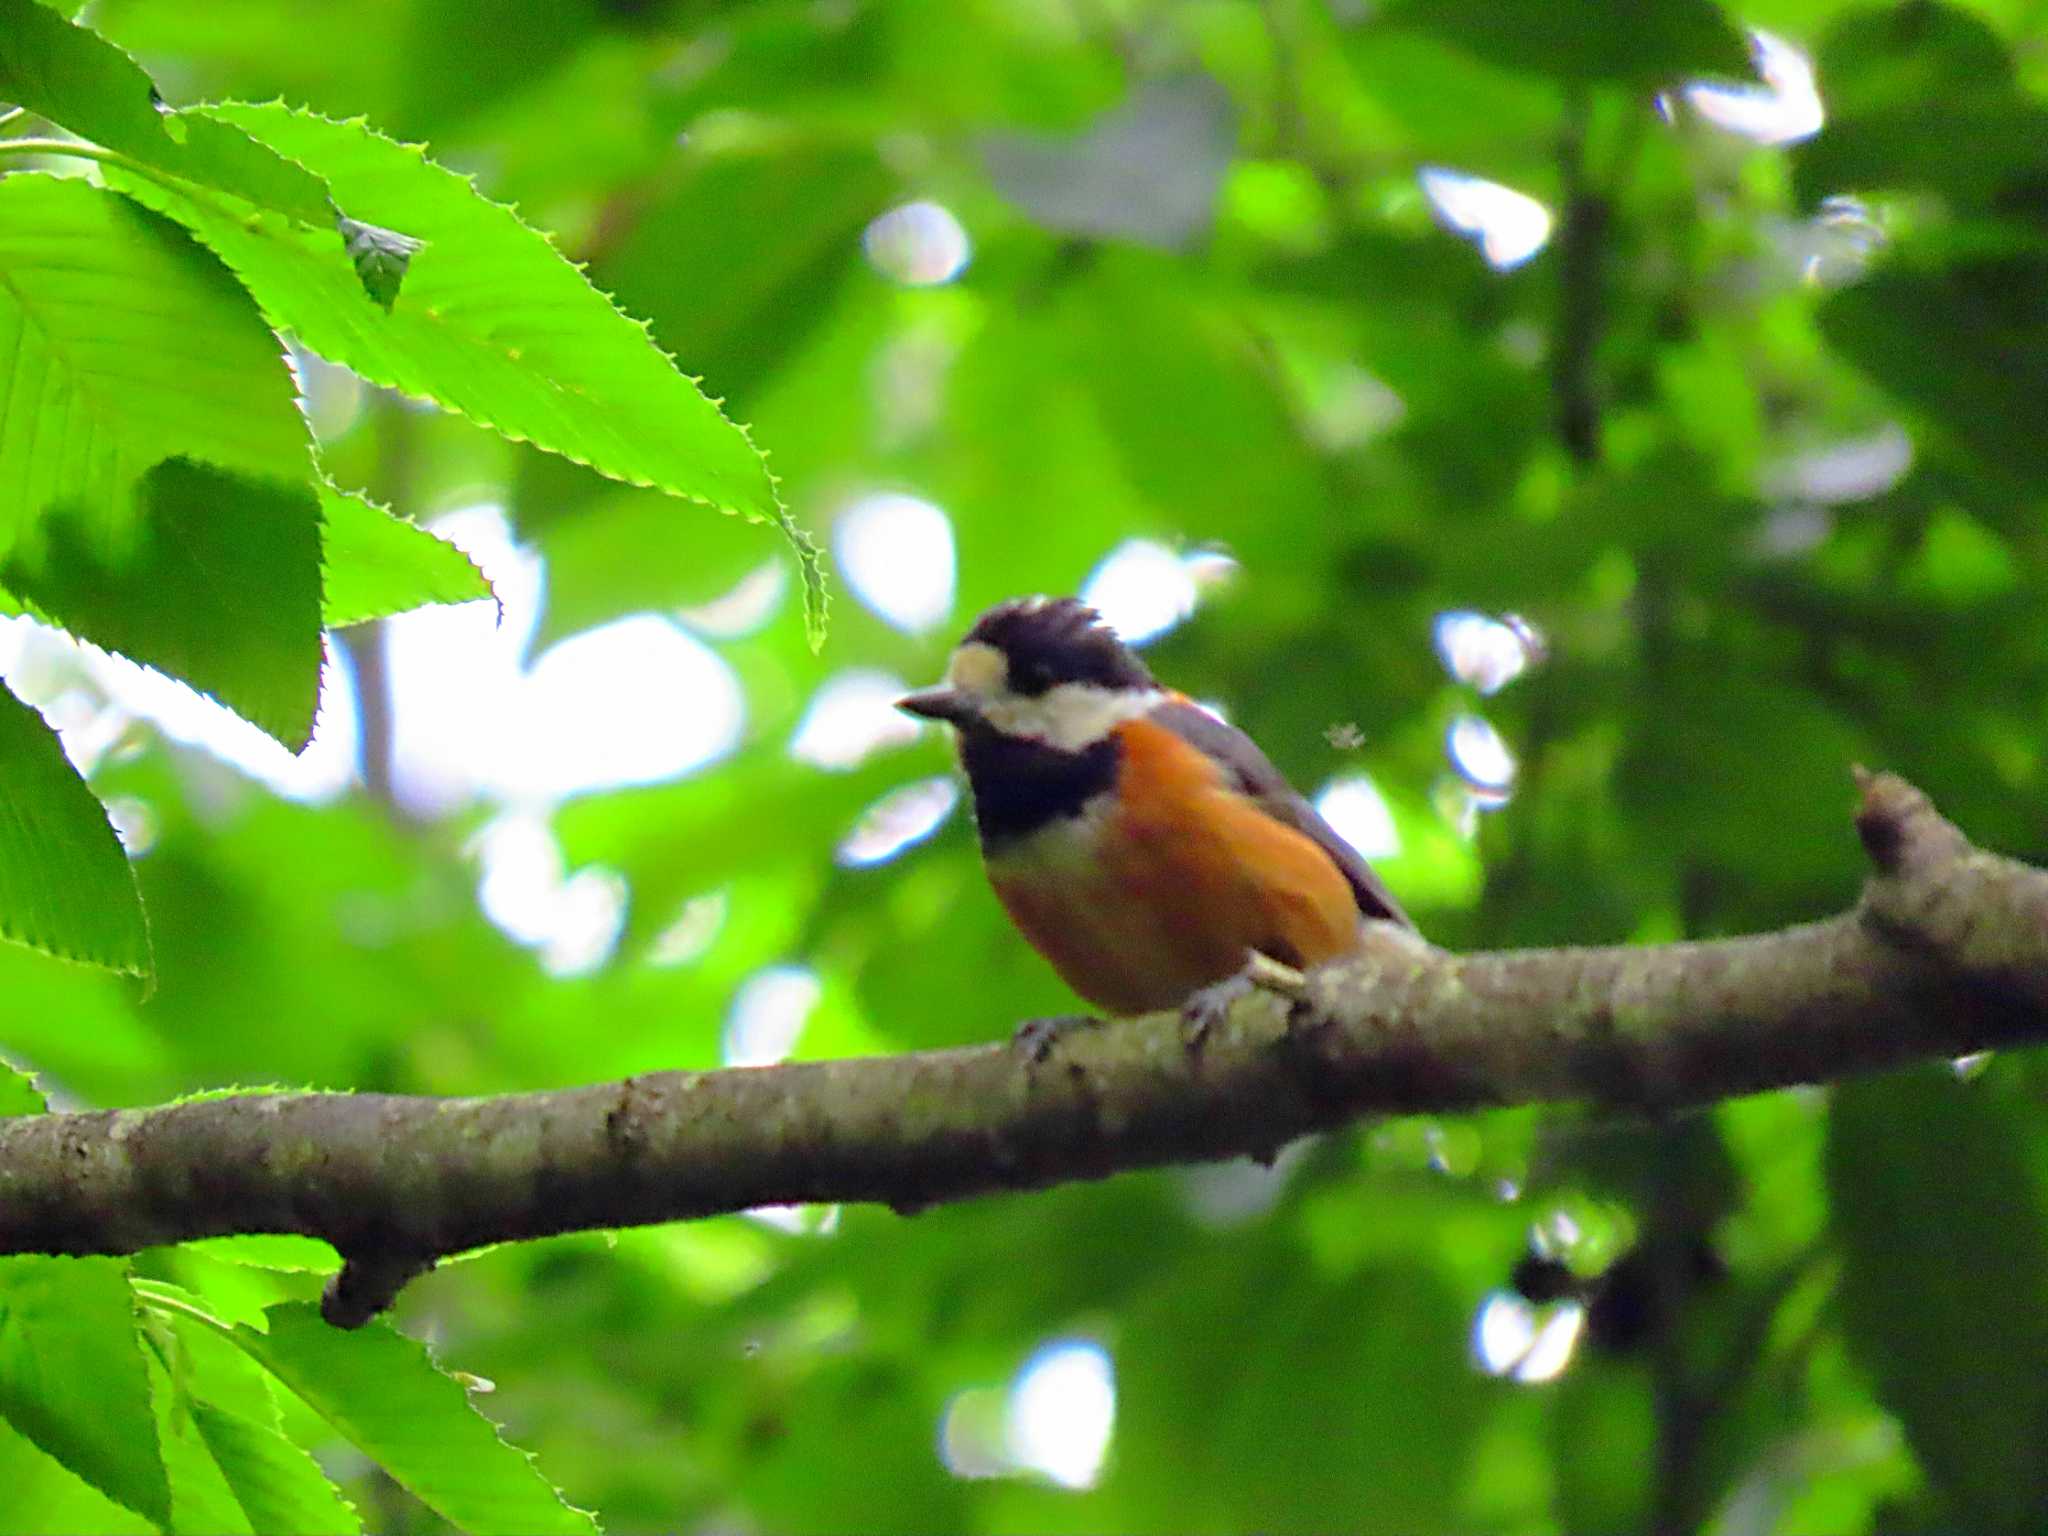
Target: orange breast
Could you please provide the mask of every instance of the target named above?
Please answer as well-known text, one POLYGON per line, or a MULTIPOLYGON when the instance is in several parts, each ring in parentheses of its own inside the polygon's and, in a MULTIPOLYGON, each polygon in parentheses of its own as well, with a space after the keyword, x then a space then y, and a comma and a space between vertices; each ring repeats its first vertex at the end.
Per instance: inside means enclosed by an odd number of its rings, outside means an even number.
POLYGON ((1075 991, 1099 1007, 1125 1014, 1177 1006, 1198 989, 1236 973, 1254 948, 1293 966, 1313 966, 1346 951, 1356 942, 1359 918, 1354 898, 1341 873, 1310 839, 1264 814, 1255 802, 1231 789, 1210 759, 1169 730, 1138 719, 1117 728, 1123 751, 1115 808, 1056 824, 990 861, 990 879, 1011 918, 1075 991))

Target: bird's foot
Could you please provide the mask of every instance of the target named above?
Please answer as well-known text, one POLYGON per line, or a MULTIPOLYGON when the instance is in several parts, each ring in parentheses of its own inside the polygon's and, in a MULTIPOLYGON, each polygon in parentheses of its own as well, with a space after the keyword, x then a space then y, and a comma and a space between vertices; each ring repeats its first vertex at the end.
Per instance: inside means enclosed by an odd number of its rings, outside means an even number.
POLYGON ((1018 1025, 1013 1036, 1013 1046, 1033 1064, 1047 1060, 1058 1041, 1069 1034, 1095 1025, 1097 1021, 1086 1016, 1069 1015, 1027 1019, 1018 1025))
POLYGON ((1302 973, 1255 950, 1244 967, 1232 975, 1197 991, 1181 1007, 1183 1041, 1190 1051, 1199 1050, 1237 1001, 1256 989, 1296 1000, 1303 995, 1304 981, 1302 973))
POLYGON ((1235 1003, 1255 988, 1248 968, 1196 992, 1181 1007, 1181 1027, 1184 1046, 1191 1053, 1200 1050, 1216 1027, 1222 1023, 1235 1003))

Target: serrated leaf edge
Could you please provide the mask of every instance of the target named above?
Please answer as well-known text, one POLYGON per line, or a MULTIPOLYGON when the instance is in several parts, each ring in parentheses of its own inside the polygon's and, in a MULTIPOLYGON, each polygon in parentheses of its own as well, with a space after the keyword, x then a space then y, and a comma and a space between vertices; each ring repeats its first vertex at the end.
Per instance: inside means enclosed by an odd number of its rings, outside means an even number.
MULTIPOLYGON (((359 502, 396 521, 407 525, 455 552, 475 573, 494 603, 497 623, 503 625, 505 611, 504 600, 479 563, 466 551, 452 541, 434 532, 413 518, 377 500, 364 491, 343 488, 322 467, 317 470, 317 478, 334 495, 359 502)), ((377 617, 386 618, 443 605, 431 601, 377 617)), ((362 619, 339 625, 323 625, 330 629, 348 629, 377 619, 362 619)), ((322 575, 324 600, 327 563, 323 541, 322 575)))
MULTIPOLYGON (((108 973, 136 977, 143 981, 145 998, 153 992, 155 973, 153 939, 147 910, 132 865, 100 797, 92 791, 89 781, 72 766, 62 747, 61 738, 38 707, 19 696, 5 678, 0 678, 0 688, 4 688, 16 703, 36 717, 79 782, 102 811, 102 823, 122 861, 142 924, 143 958, 142 966, 116 965, 62 946, 14 932, 0 924, 0 940, 72 964, 78 964, 108 973)), ((38 616, 41 611, 24 602, 23 607, 38 616)))
MULTIPOLYGON (((428 1368, 462 1392, 465 1407, 487 1426, 498 1443, 527 1463, 534 1475, 569 1512, 588 1520, 593 1532, 603 1532, 596 1512, 571 1503, 562 1489, 540 1469, 537 1454, 506 1439, 503 1425, 477 1408, 471 1392, 456 1375, 441 1364, 430 1344, 405 1334, 379 1318, 367 1326, 387 1333, 419 1351, 428 1368)), ((159 1289, 153 1281, 131 1280, 139 1304, 186 1316, 205 1324, 242 1350, 284 1390, 300 1395, 247 1345, 243 1336, 266 1337, 270 1331, 225 1322, 175 1288, 159 1289)), ((305 1407, 347 1439, 348 1432, 308 1399, 300 1398, 305 1407)), ((285 1306, 298 1307, 304 1303, 281 1303, 285 1306)), ((266 1320, 275 1308, 265 1308, 266 1320)))
MULTIPOLYGON (((776 529, 790 542, 803 578, 806 633, 814 652, 822 646, 829 607, 829 593, 821 548, 788 510, 766 452, 754 442, 750 426, 725 414, 721 398, 704 396, 758 457, 769 484, 775 511, 765 514, 748 512, 696 493, 668 488, 646 477, 615 473, 578 454, 536 443, 527 435, 476 412, 457 410, 433 400, 434 407, 474 422, 510 442, 523 443, 588 469, 608 481, 656 491, 671 498, 776 529)), ((586 265, 563 252, 551 231, 526 221, 515 202, 500 202, 479 189, 475 175, 459 172, 432 159, 425 144, 393 138, 371 125, 366 115, 336 118, 287 103, 281 97, 265 102, 245 102, 233 99, 209 105, 273 107, 311 121, 352 128, 408 152, 435 169, 466 183, 477 200, 510 216, 520 228, 542 241, 616 316, 638 329, 649 347, 681 377, 702 393, 703 378, 689 373, 654 336, 649 322, 621 308, 614 295, 590 281, 586 265)), ((350 369, 371 383, 414 398, 394 380, 350 369)), ((540 379, 556 393, 573 397, 582 393, 543 374, 540 379)), ((516 366, 523 361, 515 347, 500 347, 501 355, 516 366)), ((274 329, 287 329, 279 317, 265 312, 274 329)), ((498 346, 487 339, 465 335, 464 340, 498 346)), ((203 234, 195 230, 192 237, 204 241, 203 234)), ((431 309, 425 318, 437 320, 431 309)))

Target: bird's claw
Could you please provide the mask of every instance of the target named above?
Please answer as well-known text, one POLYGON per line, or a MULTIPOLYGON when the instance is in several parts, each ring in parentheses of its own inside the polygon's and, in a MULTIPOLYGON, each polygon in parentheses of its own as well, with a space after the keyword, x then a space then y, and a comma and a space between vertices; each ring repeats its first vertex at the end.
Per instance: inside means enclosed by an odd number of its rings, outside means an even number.
POLYGON ((1298 971, 1255 951, 1241 970, 1196 992, 1182 1005, 1181 1018, 1184 1044, 1191 1051, 1198 1051, 1239 1000, 1254 990, 1263 990, 1288 998, 1301 998, 1304 978, 1298 971))
POLYGON ((1018 1025, 1013 1036, 1013 1046, 1033 1064, 1047 1060, 1058 1041, 1071 1032, 1093 1025, 1095 1021, 1084 1016, 1071 1015, 1027 1019, 1018 1025))
POLYGON ((1256 984, 1247 969, 1196 991, 1181 1007, 1182 1040, 1189 1051, 1199 1051, 1216 1027, 1222 1023, 1235 1003, 1253 990, 1256 984))

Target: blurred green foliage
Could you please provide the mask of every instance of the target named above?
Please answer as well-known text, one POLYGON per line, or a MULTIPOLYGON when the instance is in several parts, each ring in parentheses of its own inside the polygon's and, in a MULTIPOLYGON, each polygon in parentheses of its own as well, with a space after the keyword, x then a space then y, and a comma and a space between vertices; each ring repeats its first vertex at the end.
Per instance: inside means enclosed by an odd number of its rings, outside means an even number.
MULTIPOLYGON (((0 1045, 65 1106, 139 1104, 238 1083, 483 1094, 721 1061, 735 1004, 801 967, 806 1057, 986 1039, 1073 1002, 1000 920, 962 818, 870 865, 835 856, 869 807, 949 768, 933 732, 830 769, 786 750, 814 695, 858 668, 922 682, 979 606, 1024 591, 1075 591, 1126 540, 1153 540, 1201 600, 1148 654, 1162 675, 1247 728, 1304 789, 1369 773, 1399 849, 1378 862, 1431 937, 1455 947, 1668 940, 1767 928, 1841 908, 1862 874, 1848 819, 1851 760, 1909 774, 1983 845, 2040 860, 2048 687, 2048 16, 2031 3, 1646 0, 1629 12, 1495 0, 762 0, 753 4, 99 0, 91 23, 143 60, 170 101, 281 99, 428 149, 571 254, 762 447, 794 518, 847 555, 865 497, 905 492, 944 510, 958 570, 941 620, 891 623, 871 567, 844 559, 822 654, 765 531, 569 463, 697 493, 752 464, 704 411, 643 466, 593 451, 653 408, 627 390, 604 421, 562 404, 556 458, 485 429, 527 376, 508 366, 483 405, 415 386, 443 341, 487 353, 558 270, 529 249, 489 279, 452 258, 476 227, 453 178, 362 216, 428 240, 380 332, 351 334, 347 268, 238 270, 265 314, 317 352, 464 412, 433 417, 302 364, 323 473, 417 520, 491 501, 548 564, 534 653, 630 612, 663 612, 716 649, 746 702, 738 747, 686 777, 540 804, 567 865, 626 900, 616 945, 573 962, 507 936, 478 905, 479 855, 505 807, 489 795, 425 814, 391 773, 408 651, 353 631, 366 782, 315 806, 285 801, 144 721, 79 657, 21 649, 8 681, 45 708, 123 827, 149 919, 155 988, 0 944, 0 1045), (1750 26, 1810 58, 1826 123, 1793 143, 1728 131, 1750 26), (1515 188, 1556 221, 1540 251, 1500 271, 1417 183, 1428 166, 1515 188), (1496 694, 1436 623, 1460 610, 1527 617, 1545 653, 1496 694), (1498 731, 1519 771, 1475 790, 1470 716, 1498 731), (919 199, 945 208, 970 245, 944 261, 944 225, 874 223, 919 199)), ((1584 1110, 1379 1124, 1252 1166, 1162 1173, 901 1217, 864 1208, 580 1237, 492 1250, 414 1284, 396 1314, 539 1469, 497 1443, 403 1339, 326 1337, 306 1319, 320 1256, 215 1243, 116 1261, 0 1261, 0 1530, 578 1528, 540 1479, 613 1530, 1230 1530, 1867 1532, 2039 1529, 2048 1515, 2048 1077, 2017 1056, 1641 1123, 1584 1110), (1026 1367, 1060 1339, 1107 1352, 1115 1419, 1090 1488, 1034 1472, 1026 1367), (439 1455, 407 1434, 445 1422, 474 1437, 439 1455)), ((289 644, 281 608, 208 623, 207 595, 123 568, 137 601, 59 561, 0 581, 56 619, 200 647, 165 662, 291 732, 263 647, 289 644)), ((472 591, 432 553, 358 520, 329 621, 472 591)), ((305 154, 347 209, 400 154, 271 108, 205 116, 305 154)), ((289 509, 230 495, 214 538, 309 626, 311 565, 289 546, 289 509)), ((179 235, 122 202, 110 265, 179 235)), ((198 465, 164 471, 163 518, 201 517, 198 465)), ((564 343, 529 372, 622 380, 564 343)), ((1779 125, 1797 120, 1798 67, 1770 53, 1779 125)), ((0 203, 84 194, 10 175, 0 203)), ((257 332, 248 298, 219 284, 226 325, 257 332)), ((1087 1440, 1085 1389, 1056 1411, 1087 1440)), ((765 480, 723 504, 766 514, 765 480)))

